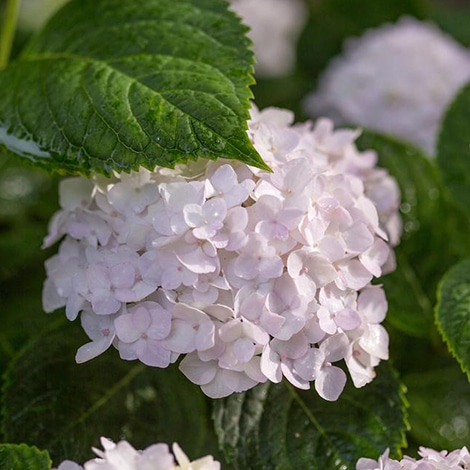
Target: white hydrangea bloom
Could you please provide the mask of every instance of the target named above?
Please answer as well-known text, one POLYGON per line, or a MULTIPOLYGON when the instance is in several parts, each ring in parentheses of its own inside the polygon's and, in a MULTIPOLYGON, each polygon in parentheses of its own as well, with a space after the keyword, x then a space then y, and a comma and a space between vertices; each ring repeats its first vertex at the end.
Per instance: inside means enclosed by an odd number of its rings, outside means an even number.
POLYGON ((364 458, 359 459, 356 466, 356 470, 470 470, 470 455, 466 447, 451 452, 443 451, 438 452, 436 450, 420 447, 418 453, 422 459, 416 459, 406 456, 399 461, 390 458, 388 448, 384 453, 377 461, 372 459, 364 458))
POLYGON ((191 462, 176 442, 172 447, 172 452, 167 444, 160 443, 152 445, 143 450, 136 450, 129 442, 122 440, 116 444, 112 441, 102 436, 101 443, 103 450, 93 448, 93 450, 98 457, 85 463, 83 467, 69 460, 62 462, 56 470, 167 470, 220 470, 220 463, 214 460, 212 456, 207 456, 191 462))
POLYGON ((302 0, 230 0, 232 8, 250 28, 249 36, 253 42, 256 61, 256 72, 259 76, 268 77, 276 77, 285 75, 294 69, 296 59, 296 43, 307 18, 307 10, 302 0))
POLYGON ((320 79, 317 91, 308 96, 305 103, 305 110, 309 116, 329 116, 338 124, 348 123, 362 126, 401 137, 424 149, 431 156, 435 155, 437 137, 442 114, 460 87, 470 80, 470 52, 432 24, 406 17, 393 24, 389 24, 367 31, 362 37, 348 40, 345 45, 343 54, 333 60, 320 79))
POLYGON ((138 360, 149 366, 164 368, 186 354, 180 365, 181 371, 211 397, 221 397, 247 390, 267 380, 278 382, 285 378, 299 388, 308 389, 312 383, 322 398, 336 401, 346 382, 346 374, 332 363, 344 361, 357 388, 374 379, 374 367, 388 356, 388 334, 381 325, 388 307, 382 287, 370 283, 393 267, 393 246, 398 242, 400 231, 398 187, 385 170, 375 168, 376 156, 372 151, 360 153, 355 146, 356 131, 335 131, 329 120, 292 126, 292 113, 278 109, 253 110, 248 130, 251 139, 273 173, 222 160, 206 162, 194 173, 191 168, 144 170, 106 180, 101 177, 91 181, 80 178, 65 179, 60 186, 61 210, 53 217, 45 247, 63 238, 58 254, 46 262, 47 279, 43 291, 43 307, 49 312, 63 306, 70 321, 79 316, 90 341, 77 350, 76 362, 88 361, 114 346, 124 360, 138 360))

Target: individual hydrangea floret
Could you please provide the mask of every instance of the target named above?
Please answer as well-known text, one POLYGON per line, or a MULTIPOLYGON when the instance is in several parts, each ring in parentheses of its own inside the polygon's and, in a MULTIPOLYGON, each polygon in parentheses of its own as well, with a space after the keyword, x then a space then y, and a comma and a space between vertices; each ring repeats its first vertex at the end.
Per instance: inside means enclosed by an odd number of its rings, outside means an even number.
POLYGON ((241 16, 243 20, 250 28, 248 35, 252 41, 256 59, 256 75, 269 78, 282 76, 291 72, 295 66, 296 56, 296 43, 307 18, 306 8, 302 0, 230 0, 232 9, 241 16))
POLYGON ((377 461, 369 458, 361 458, 357 463, 356 470, 470 470, 470 455, 466 447, 449 452, 445 451, 438 451, 428 448, 420 447, 418 453, 421 458, 417 459, 406 456, 400 460, 395 460, 390 458, 388 448, 384 453, 377 461))
POLYGON ((320 79, 318 89, 307 98, 305 104, 306 113, 311 116, 329 116, 338 124, 350 124, 362 126, 401 137, 422 148, 431 156, 435 155, 437 135, 442 114, 459 88, 470 79, 470 52, 432 24, 406 17, 393 24, 389 24, 367 31, 362 37, 348 40, 345 45, 343 54, 333 60, 320 79))
POLYGON ((43 291, 43 307, 48 313, 63 306, 70 321, 78 317, 90 341, 79 348, 75 359, 81 363, 96 357, 114 345, 123 360, 138 360, 149 366, 164 368, 186 355, 180 362, 181 371, 211 397, 221 397, 249 389, 268 380, 276 383, 285 378, 298 388, 309 389, 313 383, 318 394, 327 400, 336 400, 344 388, 348 376, 337 364, 344 361, 355 386, 360 387, 373 380, 377 363, 388 358, 388 335, 382 325, 388 307, 382 287, 370 283, 394 267, 393 247, 398 241, 401 228, 398 214, 399 194, 395 181, 382 169, 377 169, 375 152, 359 152, 354 144, 357 131, 335 131, 329 120, 293 125, 291 112, 269 108, 261 113, 253 107, 248 134, 273 173, 219 159, 171 169, 144 170, 107 179, 69 178, 60 183, 61 209, 52 219, 45 247, 62 239, 58 253, 46 262, 47 277, 43 291))
POLYGON ((214 460, 212 456, 207 456, 191 462, 176 442, 172 445, 172 453, 167 444, 160 443, 152 445, 143 450, 137 450, 128 442, 124 440, 116 443, 106 438, 101 438, 101 443, 103 450, 92 448, 97 457, 85 463, 83 467, 74 462, 68 460, 61 463, 56 470, 147 470, 151 469, 160 470, 220 470, 220 463, 214 460))

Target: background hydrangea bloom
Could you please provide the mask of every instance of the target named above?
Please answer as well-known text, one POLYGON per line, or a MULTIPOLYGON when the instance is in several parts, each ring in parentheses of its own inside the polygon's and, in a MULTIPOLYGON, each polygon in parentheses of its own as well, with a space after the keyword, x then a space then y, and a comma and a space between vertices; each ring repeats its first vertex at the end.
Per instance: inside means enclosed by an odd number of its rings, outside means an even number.
POLYGON ((288 74, 294 68, 296 59, 296 42, 306 21, 308 13, 304 4, 301 0, 231 0, 232 9, 241 16, 243 20, 250 28, 248 36, 252 39, 256 60, 256 74, 264 77, 276 77, 288 74))
POLYGON ((347 380, 344 371, 331 364, 344 360, 356 387, 372 381, 376 364, 388 357, 388 334, 381 325, 388 307, 381 287, 370 282, 394 266, 392 247, 400 234, 399 195, 395 181, 383 170, 375 168, 376 157, 373 152, 359 153, 354 144, 357 132, 334 130, 329 120, 293 125, 291 113, 273 108, 260 112, 253 108, 248 134, 273 173, 222 160, 207 162, 198 176, 186 176, 187 168, 144 170, 108 179, 96 178, 93 183, 80 177, 64 180, 60 188, 62 209, 52 219, 45 247, 64 237, 58 253, 46 262, 47 279, 43 291, 43 307, 48 312, 64 306, 70 321, 80 315, 83 328, 91 340, 77 351, 78 363, 94 358, 113 345, 124 360, 139 360, 150 366, 166 367, 185 354, 179 369, 212 398, 246 390, 267 379, 277 383, 284 377, 297 387, 309 389, 313 380, 319 395, 328 400, 337 400, 347 380))
POLYGON ((306 99, 305 110, 309 116, 330 116, 337 124, 346 123, 363 126, 402 137, 424 149, 429 155, 434 155, 437 135, 442 114, 459 88, 470 79, 470 52, 431 24, 406 17, 393 24, 389 24, 367 31, 362 37, 348 40, 345 45, 343 54, 333 60, 320 79, 318 89, 306 99))

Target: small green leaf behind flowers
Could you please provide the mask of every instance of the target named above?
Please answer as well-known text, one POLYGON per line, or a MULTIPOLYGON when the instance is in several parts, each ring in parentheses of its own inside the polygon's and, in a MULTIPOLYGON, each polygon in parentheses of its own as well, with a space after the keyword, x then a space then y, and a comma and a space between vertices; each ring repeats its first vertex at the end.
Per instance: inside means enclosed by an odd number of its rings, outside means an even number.
POLYGON ((450 351, 458 361, 464 373, 470 378, 470 259, 466 259, 450 269, 448 273, 443 277, 438 289, 438 302, 436 308, 436 321, 439 329, 450 351))

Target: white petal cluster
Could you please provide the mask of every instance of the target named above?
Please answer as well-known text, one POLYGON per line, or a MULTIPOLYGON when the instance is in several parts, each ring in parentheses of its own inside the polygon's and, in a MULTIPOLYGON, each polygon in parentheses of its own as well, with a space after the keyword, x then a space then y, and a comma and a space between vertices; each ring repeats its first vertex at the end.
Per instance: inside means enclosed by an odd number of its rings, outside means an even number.
POLYGON ((405 17, 394 24, 389 24, 368 31, 360 38, 347 41, 342 55, 333 60, 320 79, 318 90, 308 97, 305 104, 307 114, 311 116, 329 116, 338 124, 347 123, 362 126, 401 137, 424 149, 431 156, 435 154, 436 140, 442 114, 460 87, 470 80, 470 52, 431 24, 405 17))
POLYGON ((293 70, 296 60, 296 43, 306 21, 308 12, 303 0, 230 0, 232 8, 250 28, 249 36, 252 41, 256 59, 256 74, 268 78, 286 75, 293 70))
POLYGON ((212 456, 207 456, 191 462, 181 449, 178 444, 174 443, 171 452, 167 444, 160 443, 152 445, 141 451, 134 448, 129 442, 122 440, 116 444, 107 438, 101 438, 102 450, 94 448, 93 450, 98 457, 85 463, 83 467, 71 461, 65 461, 60 464, 57 470, 171 470, 220 470, 220 463, 214 460, 212 456))
POLYGON ((356 470, 470 470, 470 455, 466 447, 451 452, 443 451, 439 452, 432 449, 421 447, 418 452, 422 459, 416 459, 406 456, 401 461, 390 459, 388 450, 376 461, 372 459, 362 458, 357 462, 356 470))
POLYGON ((334 131, 330 120, 293 125, 291 112, 271 108, 260 113, 254 108, 248 130, 251 140, 273 172, 262 171, 242 164, 218 160, 172 170, 161 169, 118 175, 113 179, 66 178, 60 185, 61 209, 52 219, 45 247, 63 238, 58 254, 46 261, 47 278, 43 291, 43 305, 47 313, 63 306, 70 321, 80 316, 82 326, 91 340, 77 351, 77 362, 91 360, 113 345, 124 360, 139 360, 147 365, 164 368, 185 354, 179 369, 210 397, 221 397, 246 390, 264 381, 280 382, 284 377, 297 387, 308 390, 312 382, 322 398, 336 401, 346 383, 346 373, 333 363, 344 360, 356 388, 373 380, 375 366, 388 356, 388 334, 381 325, 388 307, 382 288, 370 282, 395 266, 392 248, 400 236, 399 193, 395 181, 382 169, 375 168, 376 156, 372 151, 359 153, 353 142, 359 133, 348 130, 334 131))

